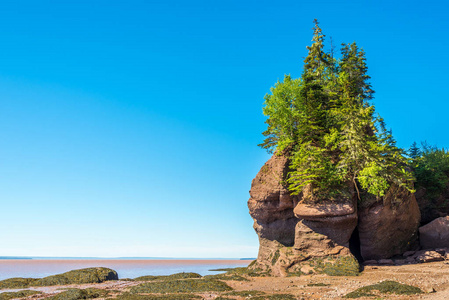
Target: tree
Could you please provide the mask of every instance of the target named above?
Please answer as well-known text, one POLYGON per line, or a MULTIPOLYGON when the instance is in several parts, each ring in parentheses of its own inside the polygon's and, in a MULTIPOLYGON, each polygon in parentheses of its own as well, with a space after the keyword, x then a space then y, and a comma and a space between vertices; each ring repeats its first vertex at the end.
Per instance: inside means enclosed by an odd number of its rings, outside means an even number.
POLYGON ((286 76, 283 82, 278 82, 265 97, 265 105, 263 111, 267 118, 268 129, 263 133, 266 137, 262 146, 270 151, 282 152, 290 157, 289 190, 295 194, 300 193, 306 185, 311 185, 315 193, 330 195, 337 193, 348 181, 352 182, 360 197, 359 187, 376 196, 383 196, 391 184, 402 186, 412 191, 412 174, 406 170, 406 162, 403 150, 397 147, 391 132, 387 130, 383 119, 376 115, 374 106, 370 102, 374 94, 367 73, 365 52, 354 43, 341 46, 341 59, 337 60, 332 54, 324 52, 324 36, 317 20, 314 23, 312 45, 307 47, 309 51, 304 61, 304 66, 301 78, 296 79, 286 76))

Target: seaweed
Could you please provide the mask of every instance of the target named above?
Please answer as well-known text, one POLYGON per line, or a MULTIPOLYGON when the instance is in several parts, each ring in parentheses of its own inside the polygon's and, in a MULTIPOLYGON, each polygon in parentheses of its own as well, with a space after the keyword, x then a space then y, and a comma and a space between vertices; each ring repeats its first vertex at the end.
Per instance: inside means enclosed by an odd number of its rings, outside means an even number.
POLYGON ((164 280, 172 280, 181 279, 198 278, 202 278, 201 274, 189 272, 181 272, 183 273, 178 273, 170 275, 155 276, 153 275, 141 276, 134 279, 134 281, 145 281, 164 280))
POLYGON ((249 299, 254 300, 295 300, 298 298, 293 295, 289 294, 271 294, 273 295, 268 295, 252 297, 249 299))
POLYGON ((307 286, 311 286, 312 287, 316 286, 317 287, 321 287, 330 286, 330 284, 320 283, 310 283, 308 284, 307 285, 307 286))
POLYGON ((31 278, 9 278, 11 279, 7 279, 0 281, 0 289, 11 288, 24 288, 28 287, 33 284, 33 282, 37 281, 39 279, 31 278))
POLYGON ((115 270, 107 268, 97 267, 99 268, 90 268, 75 270, 60 274, 50 276, 38 279, 34 278, 12 278, 0 281, 0 289, 9 288, 25 288, 33 286, 46 286, 61 285, 72 284, 95 283, 100 283, 107 280, 117 280, 118 276, 115 270))
POLYGON ((130 291, 132 294, 147 293, 178 293, 193 292, 220 291, 228 291, 233 289, 227 285, 227 284, 221 281, 214 279, 186 279, 182 280, 171 280, 151 282, 147 282, 131 288, 130 291))
POLYGON ((13 292, 8 292, 0 293, 0 300, 7 300, 11 299, 22 298, 37 294, 42 294, 42 292, 30 290, 21 290, 23 291, 13 292))
POLYGON ((225 293, 225 295, 234 296, 247 297, 260 296, 265 294, 264 292, 255 290, 250 291, 250 290, 248 291, 233 291, 225 293))
POLYGON ((246 278, 236 274, 232 274, 224 273, 225 274, 207 275, 203 277, 206 279, 213 279, 222 280, 239 281, 250 281, 246 278))
POLYGON ((363 287, 356 290, 346 295, 345 298, 355 298, 371 296, 377 296, 370 292, 374 291, 378 291, 379 293, 386 294, 410 295, 423 293, 422 290, 416 287, 404 284, 399 283, 394 281, 384 281, 379 283, 363 287))
POLYGON ((118 280, 118 276, 115 270, 107 268, 103 268, 100 267, 96 268, 90 268, 75 270, 60 274, 51 276, 45 277, 36 281, 31 284, 34 286, 49 286, 58 285, 73 284, 96 283, 100 283, 109 280, 118 280))
POLYGON ((111 298, 109 299, 126 300, 178 300, 186 300, 197 299, 201 299, 201 297, 193 294, 175 294, 153 295, 143 295, 135 294, 125 293, 123 294, 116 297, 118 298, 111 298))
POLYGON ((109 292, 105 290, 93 288, 81 289, 72 288, 45 299, 58 300, 71 300, 88 299, 103 298, 110 294, 109 293, 109 292))

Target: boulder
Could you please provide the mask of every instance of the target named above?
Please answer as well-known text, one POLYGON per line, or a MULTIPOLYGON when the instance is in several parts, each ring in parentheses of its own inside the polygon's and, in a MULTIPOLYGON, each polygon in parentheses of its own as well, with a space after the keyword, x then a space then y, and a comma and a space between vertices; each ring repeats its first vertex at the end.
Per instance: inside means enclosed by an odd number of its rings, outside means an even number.
POLYGON ((438 218, 431 222, 419 228, 420 238, 420 244, 423 249, 448 248, 449 248, 449 216, 447 217, 442 217, 438 218))
POLYGON ((395 186, 391 186, 384 197, 375 201, 365 201, 365 203, 372 203, 359 208, 358 221, 358 229, 359 233, 361 254, 364 260, 379 259, 389 258, 395 255, 400 255, 405 252, 416 246, 417 236, 417 231, 420 221, 420 211, 414 195, 401 187, 395 186))

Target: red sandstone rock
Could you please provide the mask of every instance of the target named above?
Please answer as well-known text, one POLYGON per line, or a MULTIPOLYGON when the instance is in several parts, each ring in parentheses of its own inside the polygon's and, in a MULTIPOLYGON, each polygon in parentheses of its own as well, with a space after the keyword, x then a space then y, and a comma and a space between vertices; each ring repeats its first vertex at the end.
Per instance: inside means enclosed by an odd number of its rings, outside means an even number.
POLYGON ((362 257, 366 260, 387 258, 401 254, 413 247, 417 237, 417 231, 420 221, 420 212, 414 195, 404 189, 394 186, 392 186, 385 196, 371 205, 365 208, 359 209, 359 222, 358 227, 360 240, 361 252, 362 257))
POLYGON ((426 249, 445 248, 449 248, 449 217, 444 217, 438 218, 431 222, 419 228, 420 238, 420 243, 422 248, 426 249))
POLYGON ((334 201, 325 199, 316 204, 298 204, 301 199, 314 199, 310 189, 306 189, 300 197, 291 195, 284 183, 288 170, 288 159, 283 156, 279 156, 275 154, 267 162, 258 173, 252 183, 248 205, 250 213, 254 220, 254 227, 259 237, 260 244, 258 257, 255 267, 268 271, 277 276, 285 276, 290 273, 303 272, 311 272, 310 265, 301 263, 310 258, 337 256, 352 256, 349 250, 349 239, 357 224, 357 212, 354 204, 356 199, 353 192, 347 193, 350 198, 334 201))
POLYGON ((415 258, 417 262, 421 263, 425 263, 430 262, 440 261, 444 260, 444 257, 439 253, 435 251, 421 251, 417 252, 417 256, 415 253, 415 258))

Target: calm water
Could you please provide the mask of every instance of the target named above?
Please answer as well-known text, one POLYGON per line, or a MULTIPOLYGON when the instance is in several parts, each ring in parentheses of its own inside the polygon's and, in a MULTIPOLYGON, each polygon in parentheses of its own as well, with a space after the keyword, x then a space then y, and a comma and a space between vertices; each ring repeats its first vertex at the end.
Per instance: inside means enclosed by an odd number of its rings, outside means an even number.
POLYGON ((167 275, 180 272, 195 272, 202 275, 215 274, 218 272, 209 271, 210 269, 234 267, 245 267, 252 261, 248 260, 105 260, 51 260, 29 259, 0 259, 0 280, 15 277, 31 277, 38 278, 61 273, 76 269, 91 267, 107 267, 117 271, 119 278, 133 278, 145 275, 167 275))

